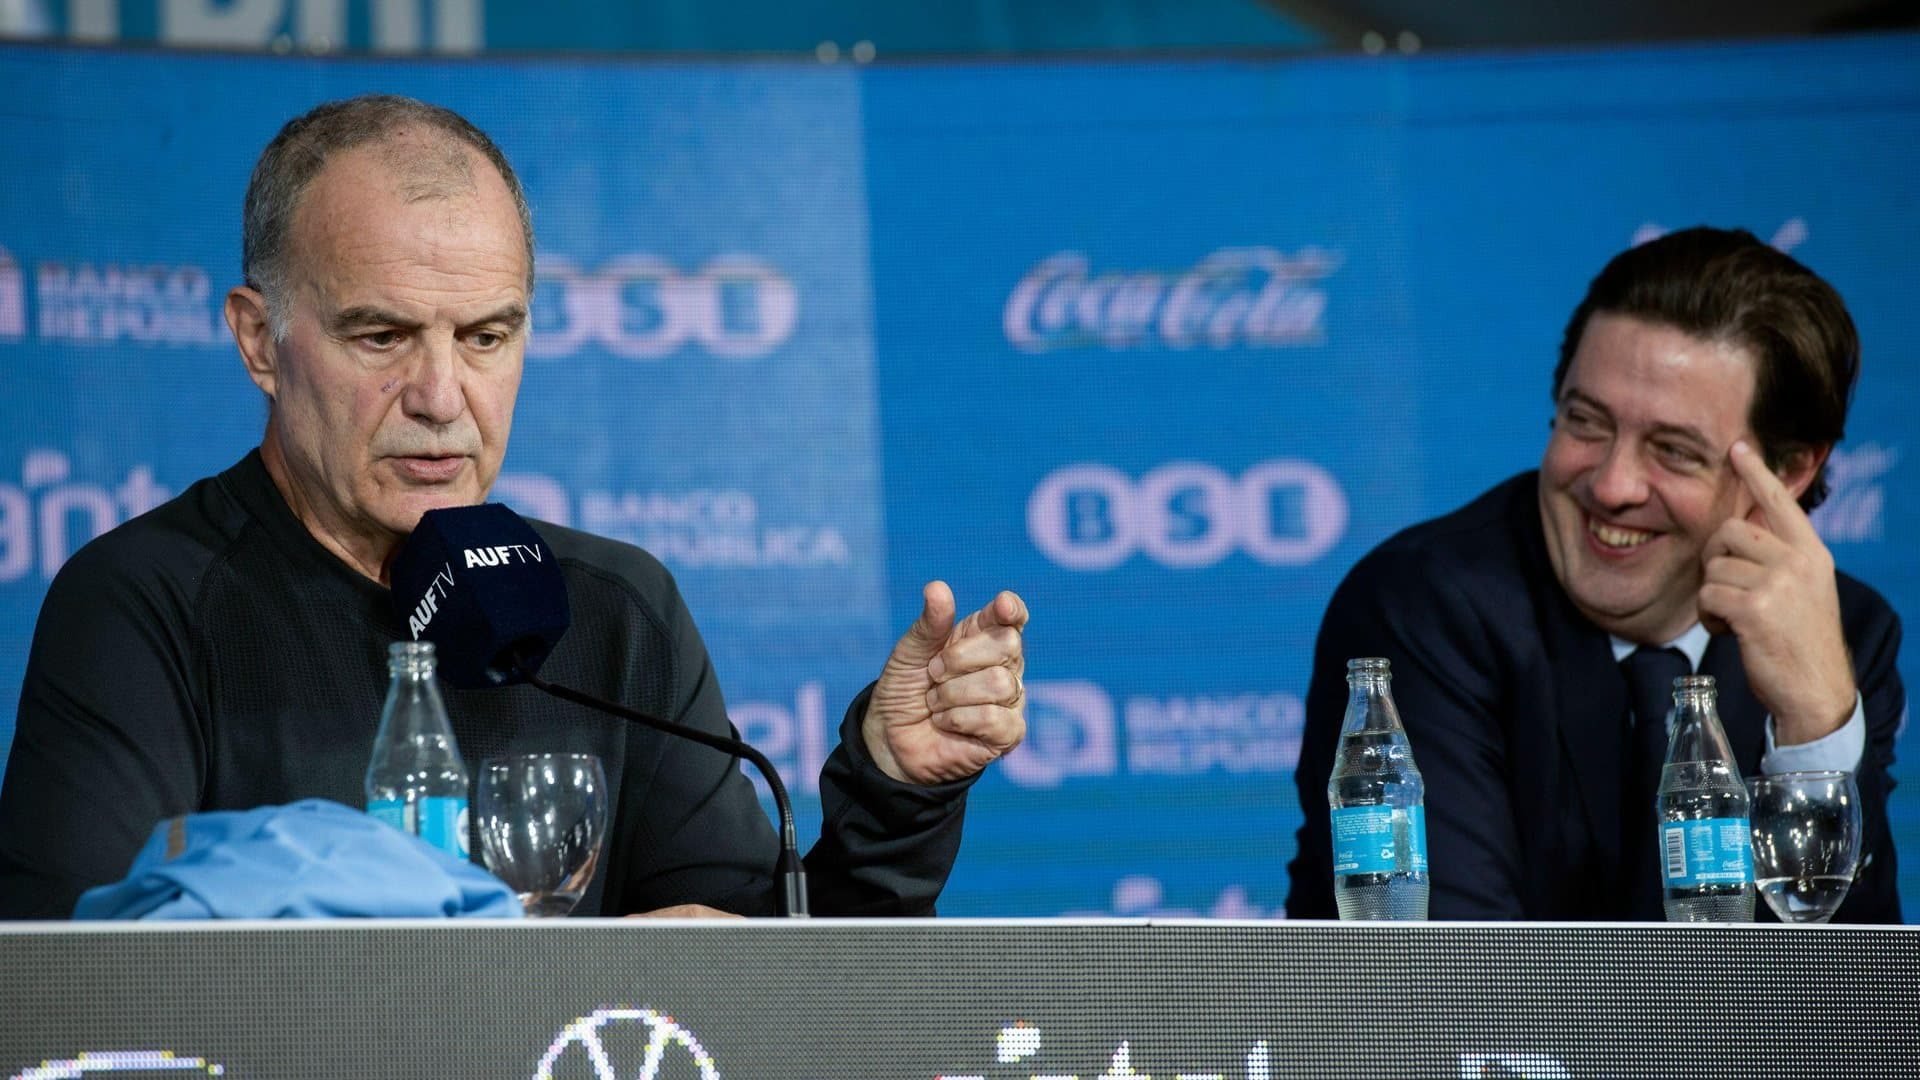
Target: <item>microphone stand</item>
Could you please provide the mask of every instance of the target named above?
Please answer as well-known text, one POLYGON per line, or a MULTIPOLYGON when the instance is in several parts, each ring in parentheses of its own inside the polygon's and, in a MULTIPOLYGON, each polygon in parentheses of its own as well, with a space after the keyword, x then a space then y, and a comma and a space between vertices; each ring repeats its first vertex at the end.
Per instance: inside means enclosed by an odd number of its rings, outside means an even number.
POLYGON ((743 740, 718 735, 655 717, 539 678, 525 662, 515 657, 515 669, 532 686, 552 696, 593 709, 609 713, 668 734, 688 739, 730 755, 747 759, 758 769, 766 780, 775 801, 779 823, 780 853, 776 869, 781 885, 780 893, 781 913, 789 917, 808 918, 809 910, 804 868, 797 850, 797 832, 790 800, 777 770, 761 752, 743 740))

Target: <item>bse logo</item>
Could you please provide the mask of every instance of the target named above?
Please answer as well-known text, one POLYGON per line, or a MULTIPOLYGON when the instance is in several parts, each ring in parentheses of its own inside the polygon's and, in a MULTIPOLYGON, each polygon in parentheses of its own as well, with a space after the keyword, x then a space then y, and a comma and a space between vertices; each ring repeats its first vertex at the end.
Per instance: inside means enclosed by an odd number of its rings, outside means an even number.
POLYGON ((1349 519, 1349 503, 1339 483, 1320 465, 1300 459, 1274 459, 1255 464, 1237 478, 1202 462, 1173 462, 1151 469, 1136 481, 1111 466, 1089 463, 1067 465, 1046 476, 1029 496, 1026 526, 1033 542, 1051 561, 1067 569, 1094 572, 1116 568, 1137 552, 1170 569, 1196 569, 1215 565, 1237 550, 1268 566, 1308 565, 1326 554, 1344 535, 1349 519))
POLYGON ((564 258, 540 256, 533 329, 526 353, 536 359, 564 358, 595 346, 626 360, 658 360, 689 346, 726 360, 748 360, 766 356, 789 340, 797 323, 798 299, 794 283, 779 271, 749 256, 721 256, 687 275, 665 260, 641 254, 617 259, 589 272, 564 258))

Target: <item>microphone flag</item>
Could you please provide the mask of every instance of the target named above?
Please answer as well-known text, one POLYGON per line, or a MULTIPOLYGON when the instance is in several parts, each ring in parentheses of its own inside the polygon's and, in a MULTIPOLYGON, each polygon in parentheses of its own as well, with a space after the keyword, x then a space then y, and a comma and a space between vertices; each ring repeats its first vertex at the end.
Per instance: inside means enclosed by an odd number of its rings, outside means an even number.
POLYGON ((463 689, 498 687, 525 681, 522 670, 535 671, 570 627, 570 613, 564 581, 556 556, 527 521, 500 503, 429 510, 395 556, 389 572, 395 611, 413 639, 434 642, 439 672, 449 685, 463 689))

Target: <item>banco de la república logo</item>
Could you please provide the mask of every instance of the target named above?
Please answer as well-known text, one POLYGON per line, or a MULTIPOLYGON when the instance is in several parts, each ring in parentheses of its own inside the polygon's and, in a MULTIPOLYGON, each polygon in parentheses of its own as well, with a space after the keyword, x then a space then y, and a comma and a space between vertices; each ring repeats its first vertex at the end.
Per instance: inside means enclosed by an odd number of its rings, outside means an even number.
POLYGON ((99 346, 124 344, 178 347, 202 347, 223 344, 227 337, 218 315, 211 278, 204 268, 190 264, 41 260, 30 273, 11 251, 0 247, 0 345, 36 341, 45 344, 99 346))

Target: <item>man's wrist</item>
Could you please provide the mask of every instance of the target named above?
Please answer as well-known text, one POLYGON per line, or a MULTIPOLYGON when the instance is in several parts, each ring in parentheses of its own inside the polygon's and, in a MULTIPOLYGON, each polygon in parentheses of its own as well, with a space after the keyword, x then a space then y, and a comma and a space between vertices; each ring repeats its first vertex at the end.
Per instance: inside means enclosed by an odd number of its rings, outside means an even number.
POLYGON ((1777 745, 1790 746, 1813 742, 1828 736, 1844 727, 1855 712, 1859 697, 1857 690, 1849 686, 1837 705, 1808 711, 1800 715, 1774 714, 1774 726, 1777 745))
POLYGON ((1807 742, 1792 744, 1784 743, 1776 717, 1768 717, 1765 731, 1766 747, 1761 762, 1761 772, 1769 774, 1797 771, 1853 771, 1857 769, 1865 751, 1866 729, 1863 699, 1857 693, 1850 715, 1837 730, 1807 742))

